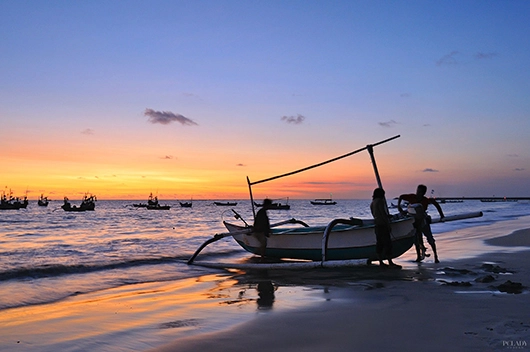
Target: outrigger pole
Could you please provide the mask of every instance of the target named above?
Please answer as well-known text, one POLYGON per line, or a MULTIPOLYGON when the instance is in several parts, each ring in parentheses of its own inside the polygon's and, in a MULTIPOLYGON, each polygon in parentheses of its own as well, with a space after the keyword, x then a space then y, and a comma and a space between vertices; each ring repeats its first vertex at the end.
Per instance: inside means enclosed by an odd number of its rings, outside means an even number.
POLYGON ((387 139, 376 143, 367 145, 367 146, 351 152, 320 163, 287 173, 275 176, 261 180, 252 182, 251 183, 247 175, 247 181, 249 189, 252 206, 253 215, 256 216, 252 190, 251 186, 257 184, 274 180, 280 178, 292 175, 318 167, 322 166, 329 163, 345 158, 365 150, 369 150, 368 151, 370 155, 378 187, 383 188, 375 160, 373 152, 373 147, 377 146, 395 139, 400 138, 400 134, 395 136, 387 139))

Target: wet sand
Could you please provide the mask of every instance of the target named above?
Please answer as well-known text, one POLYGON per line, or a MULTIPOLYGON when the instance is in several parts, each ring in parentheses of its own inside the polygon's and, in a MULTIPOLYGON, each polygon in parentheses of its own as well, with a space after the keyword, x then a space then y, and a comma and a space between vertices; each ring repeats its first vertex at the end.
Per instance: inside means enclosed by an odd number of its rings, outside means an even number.
POLYGON ((402 270, 383 269, 376 266, 330 270, 276 271, 250 273, 221 271, 217 274, 205 271, 205 275, 185 280, 138 284, 71 297, 55 303, 7 310, 0 317, 0 351, 7 351, 241 351, 371 351, 392 350, 423 351, 489 351, 530 350, 530 216, 523 218, 441 234, 437 238, 441 263, 435 265, 431 257, 421 264, 413 263, 413 249, 395 261, 403 266, 402 270), (509 280, 527 286, 519 293, 502 293, 498 287, 509 280))
MULTIPOLYGON (((229 351, 379 351, 389 350, 414 351, 493 351, 530 350, 530 259, 530 230, 528 218, 495 224, 485 227, 459 230, 458 237, 466 236, 461 245, 468 245, 486 237, 486 243, 496 246, 488 248, 488 252, 473 258, 444 260, 441 264, 436 265, 428 261, 420 265, 412 264, 408 261, 398 261, 405 266, 401 271, 385 274, 379 278, 362 280, 365 285, 356 285, 330 288, 322 302, 308 307, 259 316, 252 320, 225 330, 183 338, 155 351, 201 351, 206 350, 229 351), (526 286, 518 293, 508 293, 499 291, 508 280, 526 286), (512 226, 526 227, 518 230, 512 226)), ((444 240, 439 240, 439 250, 441 257, 460 253, 459 246, 443 249, 444 240)))

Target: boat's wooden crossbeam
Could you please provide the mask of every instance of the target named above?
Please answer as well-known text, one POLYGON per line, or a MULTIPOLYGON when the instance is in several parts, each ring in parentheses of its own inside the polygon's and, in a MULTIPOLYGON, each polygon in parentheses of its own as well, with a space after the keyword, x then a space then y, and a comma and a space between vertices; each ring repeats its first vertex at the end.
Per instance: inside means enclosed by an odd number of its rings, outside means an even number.
POLYGON ((355 219, 351 218, 349 219, 335 219, 330 222, 326 227, 323 234, 322 243, 322 261, 321 259, 322 265, 326 260, 326 256, 328 244, 329 236, 330 233, 336 225, 341 224, 351 225, 352 227, 357 226, 362 226, 362 222, 360 225, 359 223, 359 219, 355 219))

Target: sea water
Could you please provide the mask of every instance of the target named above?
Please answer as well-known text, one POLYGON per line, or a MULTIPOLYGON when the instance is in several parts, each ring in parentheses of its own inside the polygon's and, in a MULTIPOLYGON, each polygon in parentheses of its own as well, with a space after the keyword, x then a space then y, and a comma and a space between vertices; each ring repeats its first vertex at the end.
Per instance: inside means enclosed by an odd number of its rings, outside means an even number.
MULTIPOLYGON (((54 302, 72 296, 131 284, 194 278, 218 271, 187 265, 187 261, 200 245, 215 234, 227 232, 221 221, 225 220, 243 224, 240 220, 233 219, 236 211, 247 223, 252 224, 252 208, 248 200, 238 200, 235 207, 214 206, 213 201, 201 200, 193 201, 193 208, 184 208, 174 201, 160 202, 172 206, 171 210, 153 210, 132 207, 133 201, 98 201, 95 211, 81 212, 64 212, 60 207, 60 202, 51 202, 48 207, 39 207, 36 202, 31 202, 27 209, 0 211, 0 312, 4 309, 54 302)), ((441 204, 446 215, 483 211, 483 217, 444 223, 433 224, 433 234, 441 237, 445 232, 507 220, 530 214, 530 203, 525 201, 513 202, 483 203, 477 200, 467 200, 461 203, 441 204)), ((311 205, 309 200, 289 200, 291 210, 269 210, 271 223, 293 218, 303 221, 310 225, 327 225, 333 218, 371 218, 369 208, 370 200, 338 200, 336 205, 319 206, 311 205)), ((227 237, 208 246, 199 255, 200 260, 236 260, 251 256, 237 245, 231 238, 227 237)), ((431 205, 430 212, 434 219, 439 215, 431 205)), ((397 213, 397 209, 390 208, 390 213, 397 213)))

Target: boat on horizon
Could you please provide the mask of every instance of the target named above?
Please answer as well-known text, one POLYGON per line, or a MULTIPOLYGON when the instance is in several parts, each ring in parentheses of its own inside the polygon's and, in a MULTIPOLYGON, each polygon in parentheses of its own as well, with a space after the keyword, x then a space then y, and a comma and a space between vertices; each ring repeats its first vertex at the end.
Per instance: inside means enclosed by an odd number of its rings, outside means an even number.
POLYGON ((190 202, 179 202, 180 206, 186 208, 191 208, 192 206, 192 201, 188 201, 190 202))
POLYGON ((153 196, 152 191, 148 197, 147 203, 133 203, 132 206, 135 207, 146 208, 149 206, 155 206, 158 204, 158 200, 157 196, 153 196))
MULTIPOLYGON (((269 207, 270 210, 290 210, 290 206, 288 203, 289 200, 288 197, 285 203, 283 203, 280 201, 273 201, 269 207)), ((254 205, 257 207, 262 207, 264 203, 260 203, 254 202, 254 205)))
POLYGON ((326 198, 324 199, 315 199, 314 201, 310 201, 311 204, 314 205, 336 205, 337 203, 338 202, 334 201, 330 198, 326 198))
POLYGON ((237 204, 237 202, 231 202, 227 201, 227 202, 214 201, 213 203, 218 206, 236 206, 237 204))
POLYGON ((64 211, 71 212, 75 212, 94 211, 95 209, 95 202, 97 201, 97 197, 94 195, 86 193, 84 196, 82 201, 79 207, 78 208, 75 204, 73 207, 69 201, 68 197, 64 196, 64 203, 61 207, 64 211))
POLYGON ((44 206, 44 207, 48 206, 49 202, 48 198, 42 194, 41 194, 40 198, 38 200, 38 206, 44 206))
POLYGON ((5 190, 3 193, 0 199, 0 210, 14 210, 23 209, 27 208, 28 202, 27 196, 24 196, 22 200, 21 199, 17 197, 13 197, 13 194, 11 190, 9 192, 9 197, 7 196, 5 190))
POLYGON ((171 206, 169 205, 160 205, 159 202, 158 197, 156 196, 153 197, 152 193, 151 193, 148 199, 148 204, 144 207, 149 210, 170 210, 171 206))

